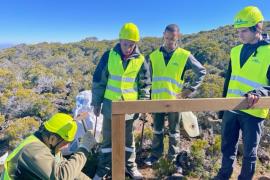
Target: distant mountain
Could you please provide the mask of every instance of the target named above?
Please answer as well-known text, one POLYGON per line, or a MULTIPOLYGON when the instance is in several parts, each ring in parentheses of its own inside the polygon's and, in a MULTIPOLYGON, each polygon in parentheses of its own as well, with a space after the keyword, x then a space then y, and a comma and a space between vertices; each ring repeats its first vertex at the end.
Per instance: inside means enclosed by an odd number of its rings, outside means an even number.
POLYGON ((98 41, 98 38, 97 37, 88 37, 80 41, 83 42, 87 42, 88 41, 90 42, 93 41, 91 42, 96 41, 94 42, 98 41))
POLYGON ((14 44, 8 43, 0 43, 0 49, 2 49, 9 48, 14 46, 14 44))

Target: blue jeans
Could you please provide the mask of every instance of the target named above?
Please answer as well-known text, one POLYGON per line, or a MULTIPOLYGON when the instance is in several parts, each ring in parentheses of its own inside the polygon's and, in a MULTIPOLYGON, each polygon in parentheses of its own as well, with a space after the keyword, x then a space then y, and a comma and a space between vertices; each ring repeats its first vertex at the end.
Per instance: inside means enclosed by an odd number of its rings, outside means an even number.
POLYGON ((241 173, 238 177, 239 180, 251 180, 255 172, 256 161, 257 157, 257 150, 261 136, 264 119, 255 117, 244 113, 239 114, 231 111, 226 111, 223 116, 222 125, 222 131, 221 133, 222 137, 222 141, 221 148, 223 157, 222 158, 222 165, 219 171, 218 176, 219 179, 226 180, 230 178, 233 171, 233 164, 235 160, 237 153, 239 134, 240 130, 242 131, 243 145, 243 156, 241 173))

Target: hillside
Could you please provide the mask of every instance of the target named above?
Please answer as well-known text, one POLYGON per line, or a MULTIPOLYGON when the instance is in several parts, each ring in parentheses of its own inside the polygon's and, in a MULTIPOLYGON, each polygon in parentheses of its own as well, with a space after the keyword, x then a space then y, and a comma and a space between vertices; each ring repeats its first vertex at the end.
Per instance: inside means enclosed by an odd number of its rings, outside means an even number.
MULTIPOLYGON (((79 42, 65 44, 57 43, 47 43, 45 42, 33 45, 21 44, 11 48, 0 50, 0 141, 1 145, 0 154, 8 149, 13 149, 20 141, 24 137, 31 132, 37 129, 41 121, 45 120, 57 111, 67 112, 71 113, 75 103, 75 97, 79 91, 86 89, 91 89, 92 76, 96 66, 103 52, 111 48, 116 44, 117 40, 104 40, 100 41, 95 38, 87 38, 79 42)), ((229 53, 231 48, 239 43, 236 32, 231 26, 225 26, 216 29, 183 36, 180 43, 183 48, 190 50, 195 57, 207 68, 208 73, 203 84, 198 90, 197 97, 221 97, 224 78, 229 60, 229 53)), ((152 37, 144 37, 139 45, 140 49, 144 55, 147 55, 153 50, 162 44, 162 38, 152 37)), ((267 124, 263 141, 264 145, 264 155, 270 157, 269 142, 270 123, 267 124)), ((266 162, 262 162, 263 171, 270 170, 270 159, 266 162)), ((191 71, 187 71, 185 78, 192 83, 194 76, 191 71)), ((210 116, 216 116, 215 112, 201 114, 201 119, 206 119, 210 116)), ((205 129, 211 126, 205 120, 201 122, 205 129)), ((214 128, 217 134, 220 128, 214 128)), ((270 28, 269 21, 265 26, 270 28)))

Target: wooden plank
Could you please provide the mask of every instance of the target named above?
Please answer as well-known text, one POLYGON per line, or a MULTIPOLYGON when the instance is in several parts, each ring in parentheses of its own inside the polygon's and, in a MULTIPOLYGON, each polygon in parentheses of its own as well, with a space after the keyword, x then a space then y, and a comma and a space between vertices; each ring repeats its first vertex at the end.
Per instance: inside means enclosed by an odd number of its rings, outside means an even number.
POLYGON ((125 178, 125 115, 123 114, 119 114, 121 115, 112 115, 112 121, 111 125, 112 131, 112 179, 119 180, 124 180, 125 178))
MULTIPOLYGON (((140 113, 163 112, 173 112, 196 111, 211 111, 228 110, 232 110, 247 109, 247 103, 246 98, 242 97, 240 98, 202 98, 190 99, 168 100, 162 100, 156 101, 152 100, 140 101, 125 101, 113 102, 112 107, 112 114, 119 114, 140 113)), ((270 107, 270 97, 261 97, 259 101, 255 107, 260 108, 270 107)))

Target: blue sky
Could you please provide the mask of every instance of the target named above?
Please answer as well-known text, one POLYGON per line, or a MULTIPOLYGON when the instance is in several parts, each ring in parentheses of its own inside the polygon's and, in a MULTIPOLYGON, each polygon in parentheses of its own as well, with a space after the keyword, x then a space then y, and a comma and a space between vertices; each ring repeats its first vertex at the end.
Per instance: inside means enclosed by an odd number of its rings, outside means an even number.
POLYGON ((232 23, 235 13, 247 5, 254 5, 259 7, 262 11, 266 20, 270 20, 270 0, 200 0, 165 0, 160 1, 156 0, 138 0, 134 1, 126 0, 68 0, 0 0, 0 10, 1 14, 0 21, 0 43, 35 43, 47 41, 48 42, 75 42, 85 38, 94 36, 100 39, 116 39, 120 28, 126 22, 133 22, 138 25, 142 36, 154 36, 161 37, 166 24, 175 23, 179 25, 182 33, 187 34, 215 28, 232 23))

